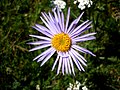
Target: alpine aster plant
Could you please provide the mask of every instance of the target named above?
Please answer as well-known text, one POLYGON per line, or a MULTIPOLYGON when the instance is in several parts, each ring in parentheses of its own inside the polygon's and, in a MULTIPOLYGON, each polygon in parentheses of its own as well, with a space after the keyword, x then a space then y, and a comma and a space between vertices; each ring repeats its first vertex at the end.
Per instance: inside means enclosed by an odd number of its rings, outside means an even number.
POLYGON ((38 24, 34 24, 36 25, 32 27, 35 29, 44 35, 45 36, 33 35, 29 35, 32 37, 39 39, 39 41, 31 42, 27 43, 33 45, 38 45, 34 48, 29 50, 29 51, 33 51, 48 47, 46 48, 49 48, 43 52, 32 60, 37 60, 37 62, 42 62, 41 65, 41 66, 45 64, 54 54, 58 54, 57 55, 56 59, 55 59, 53 64, 52 71, 54 70, 58 62, 58 66, 57 73, 58 75, 61 71, 62 72, 64 76, 65 72, 67 74, 71 74, 75 75, 74 65, 74 63, 79 70, 80 71, 85 71, 83 66, 87 66, 86 63, 87 62, 85 58, 80 54, 78 53, 80 52, 90 54, 94 56, 95 56, 92 52, 84 48, 79 46, 78 43, 81 42, 95 39, 94 35, 97 33, 90 33, 83 35, 81 35, 82 33, 91 28, 91 21, 88 20, 79 25, 77 25, 79 21, 83 14, 83 13, 77 18, 69 24, 70 13, 70 9, 69 7, 66 19, 66 21, 65 22, 64 18, 65 20, 64 15, 62 11, 59 11, 59 9, 55 9, 51 12, 54 12, 52 13, 49 12, 48 14, 44 12, 42 12, 42 18, 40 15, 42 22, 46 25, 44 26, 38 24))

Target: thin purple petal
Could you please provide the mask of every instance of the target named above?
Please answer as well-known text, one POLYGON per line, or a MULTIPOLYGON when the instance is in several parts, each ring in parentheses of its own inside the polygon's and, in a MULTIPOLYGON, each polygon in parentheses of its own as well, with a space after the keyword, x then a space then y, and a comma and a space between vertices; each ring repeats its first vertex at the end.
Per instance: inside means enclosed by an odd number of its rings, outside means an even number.
POLYGON ((66 58, 63 58, 65 65, 64 63, 65 67, 66 74, 68 74, 68 64, 66 60, 66 58))
POLYGON ((52 42, 48 41, 35 41, 37 42, 32 42, 26 43, 32 45, 37 45, 46 44, 50 44, 52 42))
POLYGON ((50 54, 45 58, 41 64, 41 66, 45 64, 43 63, 46 63, 51 57, 55 52, 57 50, 52 50, 54 51, 50 52, 50 54))
POLYGON ((80 71, 81 71, 81 70, 77 62, 77 60, 72 51, 69 51, 69 53, 76 65, 80 71))
POLYGON ((90 51, 77 45, 72 45, 73 48, 81 52, 93 55, 93 56, 97 56, 94 54, 90 51))
POLYGON ((83 34, 83 31, 88 30, 86 28, 93 22, 90 22, 85 25, 84 26, 82 25, 83 26, 78 29, 77 29, 73 31, 77 31, 70 35, 72 36, 70 37, 75 36, 73 37, 80 35, 82 31, 83 34))
POLYGON ((68 27, 70 15, 70 8, 69 6, 67 16, 65 29, 65 34, 66 32, 68 27))
POLYGON ((71 56, 69 56, 69 59, 72 70, 73 75, 75 75, 75 73, 73 63, 71 56))
POLYGON ((64 59, 62 65, 62 72, 64 76, 65 63, 64 59))
POLYGON ((71 53, 72 51, 74 55, 84 66, 87 66, 85 62, 78 56, 81 56, 77 53, 79 52, 77 52, 73 49, 71 49, 71 53))
POLYGON ((29 35, 29 36, 37 38, 43 40, 51 41, 51 39, 47 37, 40 36, 36 35, 29 35))
POLYGON ((41 33, 51 38, 51 37, 54 35, 49 32, 45 30, 45 27, 44 29, 40 29, 40 28, 36 26, 32 26, 32 27, 41 33))
POLYGON ((93 36, 90 36, 85 38, 77 37, 71 40, 74 40, 76 42, 81 42, 91 40, 93 40, 97 38, 93 36))
POLYGON ((52 70, 53 71, 59 59, 59 58, 58 54, 57 57, 53 65, 52 70))
POLYGON ((45 54, 49 53, 50 52, 55 48, 51 47, 45 51, 33 59, 34 60, 38 59, 39 58, 45 54))
POLYGON ((67 31, 67 33, 68 33, 73 30, 74 30, 74 29, 82 16, 84 12, 83 11, 81 15, 80 13, 80 16, 71 23, 67 31))
POLYGON ((57 72, 57 76, 59 74, 62 63, 63 59, 62 61, 62 57, 60 57, 58 68, 57 72))
POLYGON ((66 60, 68 64, 68 70, 71 75, 71 70, 69 58, 65 58, 68 60, 66 60))
POLYGON ((45 45, 38 46, 34 48, 29 50, 30 51, 34 51, 40 49, 51 46, 51 44, 43 44, 45 45))
POLYGON ((97 34, 95 33, 89 33, 84 35, 83 35, 78 38, 84 38, 97 34))
POLYGON ((53 27, 46 22, 42 17, 40 17, 41 19, 48 28, 53 34, 57 34, 53 27))

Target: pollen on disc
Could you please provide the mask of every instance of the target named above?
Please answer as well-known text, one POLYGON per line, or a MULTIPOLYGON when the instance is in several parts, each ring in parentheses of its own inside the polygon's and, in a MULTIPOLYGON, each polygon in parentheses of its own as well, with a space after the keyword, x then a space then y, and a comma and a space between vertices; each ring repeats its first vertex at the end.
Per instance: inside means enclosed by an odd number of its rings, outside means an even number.
POLYGON ((54 35, 51 42, 53 47, 58 51, 60 51, 65 52, 69 50, 71 45, 71 39, 68 34, 63 33, 59 33, 59 34, 54 35))

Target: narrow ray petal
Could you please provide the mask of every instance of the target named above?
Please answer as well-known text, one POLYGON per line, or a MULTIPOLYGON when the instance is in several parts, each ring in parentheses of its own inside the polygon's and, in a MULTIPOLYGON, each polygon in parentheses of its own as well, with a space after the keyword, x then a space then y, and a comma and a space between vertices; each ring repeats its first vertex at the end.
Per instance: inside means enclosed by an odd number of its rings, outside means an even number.
POLYGON ((40 16, 41 19, 46 26, 50 29, 52 28, 48 25, 48 24, 43 18, 43 17, 40 16))
POLYGON ((39 31, 43 30, 41 31, 46 31, 50 33, 51 35, 52 33, 51 34, 50 30, 43 26, 38 24, 35 24, 36 27, 40 29, 39 31))
POLYGON ((57 76, 59 74, 62 63, 63 59, 62 61, 62 57, 60 57, 58 68, 57 72, 57 76))
POLYGON ((65 58, 68 60, 66 60, 68 64, 67 63, 68 67, 68 73, 72 74, 71 73, 71 70, 69 58, 65 58))
POLYGON ((80 65, 81 68, 84 72, 85 70, 81 64, 80 65))
POLYGON ((33 59, 34 60, 35 60, 42 56, 43 55, 48 53, 52 51, 51 50, 55 49, 52 47, 51 47, 45 51, 33 59))
POLYGON ((90 51, 77 45, 73 45, 72 47, 81 52, 90 54, 94 56, 97 56, 94 54, 90 51))
MULTIPOLYGON (((67 33, 69 33, 74 25, 74 27, 75 27, 79 21, 82 16, 84 12, 81 14, 80 15, 80 16, 71 23, 67 31, 67 33)), ((73 27, 73 29, 74 29, 74 28, 73 27)))
POLYGON ((90 21, 88 20, 87 20, 81 24, 74 29, 74 31, 73 31, 69 34, 74 35, 76 31, 77 31, 84 25, 90 21))
POLYGON ((39 56, 35 57, 40 59, 37 60, 37 62, 39 62, 45 59, 51 52, 55 50, 55 49, 51 47, 51 48, 48 49, 49 49, 42 53, 39 56), (46 51, 47 51, 47 52, 46 51), (45 52, 46 52, 46 53, 45 52))
POLYGON ((58 8, 57 9, 57 14, 59 22, 58 22, 61 29, 62 29, 62 25, 61 27, 62 24, 61 19, 61 15, 58 8))
POLYGON ((54 28, 57 28, 55 30, 59 33, 61 33, 61 29, 58 24, 58 23, 54 17, 53 17, 51 13, 49 13, 50 19, 51 19, 50 22, 54 24, 54 28))
POLYGON ((72 31, 75 28, 75 23, 77 20, 76 19, 72 22, 66 32, 69 33, 70 32, 70 29, 72 31), (74 28, 73 28, 74 27, 74 28), (71 29, 72 29, 72 30, 71 29))
POLYGON ((82 12, 77 19, 76 24, 78 23, 82 16, 83 16, 84 12, 82 12))
POLYGON ((85 38, 77 37, 73 39, 75 42, 81 42, 91 40, 93 40, 97 38, 93 36, 90 36, 85 38))
POLYGON ((95 33, 89 33, 84 35, 83 35, 78 38, 84 38, 97 34, 95 33))
POLYGON ((72 70, 73 75, 75 75, 75 73, 73 63, 71 56, 69 56, 69 59, 72 70))
POLYGON ((62 72, 64 76, 65 63, 65 60, 63 58, 62 68, 62 72))
POLYGON ((29 35, 29 36, 37 38, 43 40, 51 41, 51 39, 47 37, 40 36, 36 35, 29 35))
POLYGON ((68 27, 70 15, 70 8, 69 6, 67 16, 65 29, 65 34, 66 32, 68 27))
POLYGON ((82 71, 86 71, 85 70, 79 61, 77 61, 82 71))
POLYGON ((59 33, 61 32, 61 27, 60 27, 61 20, 59 20, 59 17, 57 15, 55 11, 53 11, 55 17, 54 23, 57 29, 55 30, 59 33), (59 23, 58 21, 60 21, 59 23))
POLYGON ((56 34, 61 32, 59 27, 58 27, 57 23, 54 23, 50 21, 49 26, 52 26, 52 29, 51 30, 56 33, 56 34))
POLYGON ((46 44, 50 44, 52 42, 48 41, 35 41, 37 42, 32 42, 26 43, 32 45, 37 45, 46 44))
POLYGON ((69 52, 69 53, 76 65, 80 71, 81 71, 81 70, 76 60, 77 60, 72 51, 69 52))
POLYGON ((44 34, 44 33, 49 34, 52 36, 54 35, 50 30, 43 26, 38 24, 35 24, 35 25, 39 30, 38 31, 44 34))
MULTIPOLYGON (((86 63, 87 61, 83 56, 78 53, 77 52, 78 57, 85 61, 86 63)), ((75 49, 73 45, 72 47, 74 49, 75 49)), ((78 49, 78 51, 79 51, 79 50, 78 49)), ((83 51, 83 53, 84 53, 84 52, 83 51)))
POLYGON ((30 51, 34 51, 40 49, 51 46, 51 44, 46 44, 44 45, 38 46, 34 48, 29 50, 30 51))
POLYGON ((56 31, 54 31, 52 26, 51 26, 41 17, 40 16, 41 19, 44 23, 49 29, 53 34, 56 34, 56 31))
POLYGON ((77 52, 73 49, 71 49, 71 53, 72 51, 74 55, 84 66, 87 66, 85 62, 79 57, 79 53, 77 52))
POLYGON ((86 28, 93 22, 90 22, 80 28, 75 32, 74 31, 74 35, 73 33, 71 37, 74 36, 74 37, 80 35, 82 31, 83 34, 83 30, 84 31, 88 30, 86 28))
MULTIPOLYGON (((46 18, 46 20, 49 25, 49 26, 52 26, 53 29, 51 30, 57 33, 60 33, 60 27, 57 26, 56 24, 57 24, 55 21, 55 20, 54 21, 50 20, 50 17, 45 12, 43 15, 46 18), (49 18, 47 19, 47 18, 49 18), (49 20, 48 19, 49 19, 49 20)), ((60 19, 60 17, 59 17, 59 23, 61 19, 60 19)))
POLYGON ((51 38, 53 35, 48 32, 44 30, 44 31, 41 29, 35 26, 32 26, 32 28, 36 29, 36 30, 45 35, 51 38))
POLYGON ((49 16, 51 20, 55 25, 59 32, 60 32, 60 29, 57 22, 51 13, 49 11, 49 16))
POLYGON ((46 53, 46 54, 41 56, 37 61, 38 62, 42 61, 51 53, 46 53))
POLYGON ((52 70, 53 71, 59 59, 59 55, 57 55, 57 57, 53 65, 52 70))
POLYGON ((64 26, 64 15, 62 11, 61 15, 62 19, 62 31, 64 32, 65 27, 64 26))
POLYGON ((89 26, 85 28, 85 29, 78 33, 76 33, 73 35, 70 34, 71 39, 73 39, 79 36, 81 36, 79 35, 85 32, 85 31, 90 29, 92 26, 89 26))
POLYGON ((46 63, 51 57, 55 52, 57 50, 52 51, 46 58, 45 58, 41 64, 41 66, 45 64, 43 63, 46 63))
POLYGON ((53 11, 55 19, 57 22, 58 23, 59 19, 58 21, 58 17, 55 11, 55 8, 53 11))
POLYGON ((51 21, 54 22, 55 20, 55 19, 51 13, 50 12, 48 13, 51 21))
POLYGON ((49 17, 46 16, 46 13, 41 12, 42 15, 47 22, 48 24, 49 20, 49 17))
POLYGON ((63 58, 65 65, 65 69, 67 75, 68 73, 68 64, 66 60, 66 58, 63 58))

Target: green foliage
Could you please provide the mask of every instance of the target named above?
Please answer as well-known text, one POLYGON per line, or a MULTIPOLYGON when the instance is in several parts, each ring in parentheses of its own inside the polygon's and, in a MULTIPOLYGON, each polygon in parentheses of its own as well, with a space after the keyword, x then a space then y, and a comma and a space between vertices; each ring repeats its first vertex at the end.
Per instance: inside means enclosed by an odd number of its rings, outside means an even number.
MULTIPOLYGON (((26 44, 26 43, 35 39, 29 39, 29 34, 39 34, 37 31, 31 28, 35 23, 43 24, 39 18, 39 15, 40 17, 42 11, 43 11, 47 12, 52 10, 51 9, 50 0, 1 0, 0 3, 0 59, 0 90, 34 90, 36 89, 36 85, 40 85, 41 90, 66 90, 67 87, 69 87, 69 83, 73 83, 77 80, 81 82, 82 84, 84 81, 86 86, 91 90, 119 90, 120 86, 120 50, 120 42, 119 38, 120 34, 120 13, 119 0, 93 0, 93 4, 92 7, 88 8, 85 9, 85 13, 81 21, 89 19, 93 21, 93 28, 86 32, 97 32, 96 38, 97 39, 93 41, 89 41, 79 44, 85 48, 87 48, 96 54, 96 58, 89 55, 84 55, 84 57, 88 60, 86 70, 86 72, 80 72, 76 69, 76 76, 68 75, 56 75, 56 71, 51 72, 52 65, 56 57, 57 56, 55 56, 48 61, 44 66, 40 67, 40 63, 35 62, 37 61, 32 61, 33 58, 42 52, 42 49, 41 51, 29 52, 27 51, 32 47, 26 44)), ((67 9, 70 5, 71 9, 71 16, 70 21, 76 18, 82 11, 77 8, 77 5, 73 5, 73 0, 66 0, 67 4, 67 8, 63 9, 65 14, 67 13, 67 9)))

